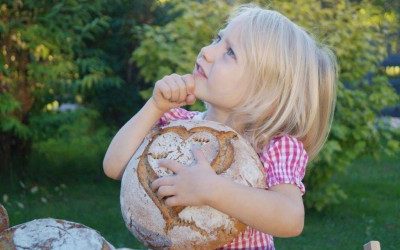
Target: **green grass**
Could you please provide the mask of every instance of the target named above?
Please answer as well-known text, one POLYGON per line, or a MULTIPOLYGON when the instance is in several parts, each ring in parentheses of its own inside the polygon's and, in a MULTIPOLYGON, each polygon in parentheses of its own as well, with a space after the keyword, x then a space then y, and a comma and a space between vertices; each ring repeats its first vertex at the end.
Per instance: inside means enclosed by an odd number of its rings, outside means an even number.
POLYGON ((349 197, 339 205, 334 206, 320 213, 313 211, 306 212, 305 227, 301 236, 294 238, 275 238, 275 243, 278 249, 361 249, 364 244, 372 240, 376 240, 380 241, 382 249, 400 249, 400 171, 400 157, 387 158, 377 162, 368 157, 364 157, 348 168, 347 175, 336 176, 335 181, 340 184, 349 197))
MULTIPOLYGON (((301 236, 294 238, 275 238, 276 249, 362 249, 363 244, 371 240, 376 240, 380 241, 382 249, 400 249, 400 158, 385 158, 380 162, 376 162, 368 157, 364 157, 350 167, 347 174, 334 177, 336 182, 341 185, 348 196, 347 200, 322 212, 306 211, 305 227, 301 236)), ((63 219, 80 223, 97 230, 112 244, 117 247, 144 248, 127 230, 122 219, 119 202, 119 194, 120 182, 111 180, 103 176, 99 166, 99 171, 92 173, 65 170, 65 174, 52 175, 51 170, 41 169, 30 169, 31 177, 27 178, 21 182, 1 175, 0 190, 0 200, 7 209, 10 217, 11 225, 23 223, 33 219, 50 217, 63 219), (6 194, 8 198, 7 202, 3 202, 6 194)))
POLYGON ((125 226, 121 213, 119 200, 120 182, 109 179, 99 174, 95 176, 76 176, 74 179, 69 172, 67 175, 71 179, 60 178, 60 182, 46 179, 42 182, 38 181, 13 182, 4 187, 4 183, 0 183, 0 202, 3 198, 4 194, 8 196, 8 202, 3 203, 9 214, 11 226, 15 225, 35 219, 48 217, 62 219, 83 224, 96 230, 113 245, 117 247, 143 248, 143 245, 132 236, 125 226), (38 187, 36 193, 34 187, 38 187))

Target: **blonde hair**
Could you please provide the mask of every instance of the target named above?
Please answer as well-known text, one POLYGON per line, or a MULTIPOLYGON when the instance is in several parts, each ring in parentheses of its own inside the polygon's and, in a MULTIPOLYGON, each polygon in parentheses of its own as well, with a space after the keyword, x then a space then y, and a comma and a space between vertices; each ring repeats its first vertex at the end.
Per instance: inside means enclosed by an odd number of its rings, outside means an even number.
POLYGON ((258 152, 274 137, 288 134, 300 140, 308 154, 310 161, 318 154, 326 140, 330 130, 336 98, 336 83, 338 76, 338 67, 335 56, 330 49, 317 43, 314 38, 303 29, 278 12, 261 8, 254 4, 245 4, 236 8, 228 19, 228 23, 237 17, 241 19, 240 43, 246 55, 246 73, 251 80, 248 84, 248 90, 241 100, 239 105, 234 108, 227 123, 233 127, 240 127, 244 129, 244 135, 258 152))

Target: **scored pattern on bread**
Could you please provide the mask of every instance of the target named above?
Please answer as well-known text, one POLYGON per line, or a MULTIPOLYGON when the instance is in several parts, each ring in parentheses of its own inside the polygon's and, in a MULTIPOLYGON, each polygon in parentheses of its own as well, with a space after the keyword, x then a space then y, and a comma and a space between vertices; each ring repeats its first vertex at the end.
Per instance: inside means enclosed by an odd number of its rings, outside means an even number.
MULTIPOLYGON (((189 130, 182 126, 177 127, 171 127, 162 129, 154 135, 144 151, 144 155, 148 155, 156 159, 166 158, 171 151, 155 154, 148 151, 150 149, 156 138, 166 133, 174 133, 185 141, 191 136, 200 132, 204 133, 208 133, 216 138, 220 150, 210 164, 217 174, 220 174, 229 168, 233 161, 233 147, 230 140, 237 140, 238 138, 236 134, 232 131, 224 132, 217 131, 208 127, 196 127, 189 130), (218 143, 221 141, 226 143, 218 143)), ((138 176, 140 183, 156 205, 160 210, 166 222, 166 232, 175 226, 186 226, 193 227, 193 230, 197 230, 202 234, 207 234, 207 232, 196 226, 193 221, 185 221, 179 218, 178 214, 185 208, 181 206, 173 207, 167 207, 164 202, 164 200, 160 200, 156 194, 151 189, 151 183, 159 177, 149 162, 148 157, 145 157, 140 159, 138 166, 138 176)), ((193 141, 203 143, 201 144, 209 143, 211 139, 195 136, 197 137, 193 137, 193 141)), ((178 148, 179 154, 182 154, 181 148, 178 148)))
POLYGON ((199 145, 210 165, 218 175, 228 178, 239 184, 259 188, 265 188, 265 176, 262 164, 255 151, 248 142, 232 129, 222 124, 211 121, 200 121, 186 120, 184 121, 174 121, 149 133, 138 148, 125 169, 121 184, 121 195, 120 199, 122 215, 128 229, 144 244, 154 249, 215 249, 231 241, 246 229, 246 225, 235 219, 209 206, 203 206, 169 207, 165 205, 164 199, 160 200, 150 187, 152 182, 157 178, 175 174, 171 171, 158 166, 158 162, 162 159, 174 160, 188 167, 194 167, 195 159, 191 151, 191 144, 199 145))

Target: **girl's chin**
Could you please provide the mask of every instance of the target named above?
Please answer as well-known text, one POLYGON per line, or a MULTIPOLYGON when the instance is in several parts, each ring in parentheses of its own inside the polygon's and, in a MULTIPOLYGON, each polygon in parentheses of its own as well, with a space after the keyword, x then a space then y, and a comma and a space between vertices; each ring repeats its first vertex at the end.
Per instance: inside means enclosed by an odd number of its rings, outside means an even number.
POLYGON ((199 84, 200 83, 204 83, 206 79, 198 76, 194 75, 194 81, 195 85, 199 84))
POLYGON ((195 85, 194 93, 197 99, 201 99, 204 98, 205 94, 204 88, 205 84, 204 86, 205 83, 199 79, 195 79, 194 83, 195 85))

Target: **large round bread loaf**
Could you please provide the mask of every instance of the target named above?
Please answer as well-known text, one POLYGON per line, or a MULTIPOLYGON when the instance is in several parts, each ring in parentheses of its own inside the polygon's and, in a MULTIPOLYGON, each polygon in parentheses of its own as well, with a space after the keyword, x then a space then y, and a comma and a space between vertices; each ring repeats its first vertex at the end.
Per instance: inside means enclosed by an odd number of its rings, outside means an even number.
POLYGON ((115 249, 112 245, 105 240, 98 232, 81 224, 57 219, 48 218, 46 219, 39 219, 20 224, 7 229, 0 233, 0 249, 15 249, 19 250, 26 249, 47 249, 68 250, 72 249, 77 250, 111 250, 115 249))
POLYGON ((134 236, 147 246, 157 249, 211 249, 219 247, 231 241, 246 229, 245 225, 233 218, 208 206, 176 207, 167 207, 150 188, 151 182, 159 177, 174 174, 167 170, 158 166, 158 161, 163 158, 172 159, 190 167, 195 161, 190 149, 192 144, 196 144, 200 146, 216 173, 231 179, 235 182, 245 185, 260 188, 265 188, 265 179, 262 164, 256 153, 249 143, 233 130, 225 125, 211 121, 180 120, 171 122, 170 124, 148 134, 127 165, 122 179, 120 200, 122 213, 125 223, 134 236))

